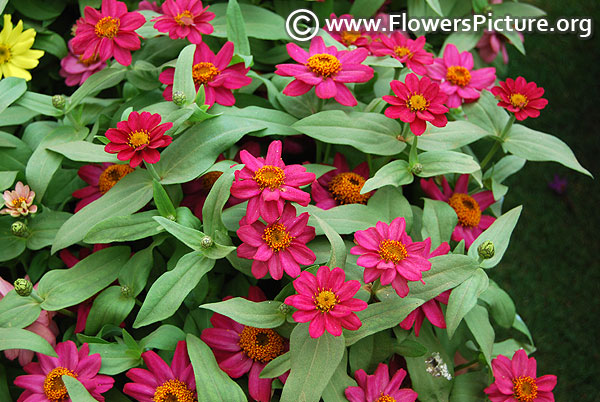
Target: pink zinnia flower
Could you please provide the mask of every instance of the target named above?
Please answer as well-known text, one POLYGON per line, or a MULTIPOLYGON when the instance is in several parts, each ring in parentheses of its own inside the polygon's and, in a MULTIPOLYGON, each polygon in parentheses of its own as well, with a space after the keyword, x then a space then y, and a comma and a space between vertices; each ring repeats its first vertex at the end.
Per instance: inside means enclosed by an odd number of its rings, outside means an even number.
POLYGON ((374 374, 368 376, 365 371, 361 369, 357 370, 354 375, 358 385, 346 388, 345 393, 346 398, 351 402, 385 402, 389 401, 402 402, 414 402, 418 395, 414 390, 407 388, 399 388, 407 374, 404 369, 398 369, 390 379, 388 365, 380 363, 377 368, 374 374))
POLYGON ((389 37, 383 34, 379 36, 379 41, 373 42, 370 47, 372 53, 376 56, 381 56, 390 55, 402 63, 414 72, 422 76, 428 72, 425 66, 433 63, 433 55, 423 49, 426 41, 424 36, 420 36, 415 40, 409 39, 400 32, 393 32, 389 37))
MULTIPOLYGON (((197 92, 201 84, 204 85, 206 99, 204 103, 212 106, 215 102, 224 106, 231 106, 235 104, 235 98, 232 92, 233 89, 238 89, 251 83, 252 79, 246 76, 249 70, 242 62, 231 65, 229 65, 233 56, 234 50, 234 46, 232 42, 226 42, 216 55, 210 50, 207 44, 203 42, 196 46, 193 62, 192 74, 195 86, 197 92)), ((167 101, 172 101, 172 96, 175 68, 168 68, 159 75, 159 81, 167 86, 163 92, 163 96, 167 101)))
POLYGON ((315 238, 315 228, 307 225, 309 214, 305 212, 296 217, 296 210, 292 204, 286 203, 280 218, 273 221, 267 221, 268 226, 259 221, 246 225, 243 217, 236 235, 244 242, 236 249, 239 257, 253 260, 252 267, 252 274, 258 279, 263 278, 268 271, 273 279, 278 280, 282 278, 284 271, 292 277, 297 277, 300 273, 300 265, 308 265, 314 263, 316 257, 313 251, 305 245, 315 238))
POLYGON ((65 375, 76 378, 97 401, 104 402, 105 398, 101 394, 112 388, 115 379, 108 376, 98 374, 101 364, 101 358, 100 354, 89 355, 88 343, 84 343, 78 351, 74 342, 67 341, 58 344, 55 348, 58 357, 51 357, 37 352, 38 361, 27 364, 23 369, 28 374, 19 376, 13 381, 15 385, 26 390, 19 397, 17 402, 33 401, 42 402, 71 401, 61 377, 65 375))
POLYGON ((215 14, 211 12, 206 11, 209 6, 203 7, 201 0, 166 0, 162 6, 162 15, 151 20, 156 22, 153 27, 161 32, 168 33, 171 39, 182 39, 187 38, 191 43, 198 44, 202 42, 202 34, 210 35, 213 31, 213 27, 208 21, 215 19, 215 14))
POLYGON ((493 87, 491 91, 499 101, 498 105, 513 113, 518 121, 522 121, 529 117, 535 118, 540 115, 540 110, 544 108, 548 103, 546 99, 541 97, 544 93, 544 89, 537 86, 535 82, 528 82, 520 76, 515 80, 507 78, 505 82, 499 82, 500 86, 493 87))
POLYGON ((419 136, 425 132, 427 120, 436 127, 444 127, 447 123, 447 118, 445 114, 449 110, 444 104, 447 99, 447 95, 441 91, 439 85, 431 81, 428 77, 423 77, 419 80, 417 76, 411 73, 406 76, 405 83, 395 80, 390 83, 391 88, 395 95, 386 95, 381 98, 392 106, 386 109, 384 113, 387 117, 394 119, 398 118, 402 121, 410 124, 410 129, 414 135, 419 136))
POLYGON ((421 179, 421 186, 423 190, 430 198, 446 202, 454 209, 458 217, 458 223, 452 234, 452 240, 459 242, 460 240, 464 239, 467 250, 476 238, 495 221, 494 217, 482 214, 489 206, 495 202, 492 191, 483 191, 470 195, 468 193, 468 188, 469 174, 460 175, 453 191, 443 175, 442 180, 443 193, 435 183, 434 179, 421 179))
POLYGON ((359 194, 364 184, 369 177, 369 169, 368 164, 364 162, 358 165, 351 171, 350 170, 345 157, 340 153, 335 153, 333 165, 337 168, 326 173, 313 183, 311 193, 317 207, 324 209, 329 209, 338 205, 353 204, 366 204, 369 199, 374 193, 374 190, 365 194, 359 194))
POLYGON ((355 311, 361 311, 367 308, 367 302, 352 297, 357 293, 361 286, 359 281, 353 280, 345 281, 345 272, 340 268, 331 269, 326 266, 320 266, 316 276, 308 271, 302 271, 299 278, 294 280, 293 285, 298 294, 287 297, 284 303, 299 309, 293 313, 293 320, 301 323, 310 322, 309 333, 312 338, 318 338, 326 331, 335 336, 341 336, 343 327, 349 330, 357 330, 362 324, 355 311))
POLYGON ((148 369, 134 368, 130 369, 125 375, 134 382, 124 384, 123 392, 140 402, 163 401, 169 401, 174 400, 184 402, 192 402, 197 401, 197 394, 194 373, 187 351, 186 341, 179 341, 175 350, 173 358, 170 366, 154 351, 147 351, 142 354, 142 358, 148 369))
POLYGON ((153 3, 147 0, 143 0, 138 4, 138 8, 137 11, 147 10, 152 11, 159 13, 161 12, 160 7, 155 0, 153 3))
POLYGON ((529 358, 523 349, 518 349, 510 360, 506 356, 500 355, 492 361, 492 366, 495 382, 486 388, 484 390, 491 402, 554 402, 554 396, 552 392, 557 382, 557 377, 554 375, 545 375, 540 377, 536 377, 536 372, 537 364, 535 358, 529 358))
MULTIPOLYGON (((484 30, 484 33, 476 45, 480 56, 485 63, 492 63, 501 51, 504 64, 508 64, 509 58, 506 43, 510 43, 510 40, 500 33, 495 31, 484 30)), ((517 32, 522 43, 524 40, 523 35, 519 32, 517 32)))
POLYGON ((106 137, 111 141, 105 147, 105 151, 109 153, 117 153, 117 158, 122 161, 128 161, 132 169, 141 164, 142 160, 151 164, 157 163, 160 159, 160 154, 156 148, 168 146, 172 142, 172 138, 164 133, 173 127, 173 123, 169 122, 160 124, 161 118, 160 114, 151 114, 148 112, 139 113, 134 111, 129 114, 128 119, 117 123, 117 128, 111 128, 107 130, 106 137))
POLYGON ((318 36, 311 40, 309 52, 307 52, 294 43, 287 43, 287 49, 290 57, 300 64, 278 64, 275 74, 296 78, 282 91, 287 96, 299 96, 304 94, 314 87, 319 98, 324 99, 334 98, 339 103, 346 106, 357 106, 357 101, 351 91, 346 87, 345 83, 362 83, 370 80, 374 73, 372 68, 361 64, 368 55, 368 50, 360 48, 351 51, 347 50, 339 51, 334 46, 326 47, 322 38, 318 36))
MULTIPOLYGON (((289 341, 272 329, 263 329, 242 325, 223 315, 214 312, 210 320, 213 327, 202 330, 201 339, 212 349, 220 368, 232 378, 238 378, 249 372, 248 383, 250 397, 259 402, 269 402, 271 397, 272 378, 259 378, 259 375, 267 363, 289 350, 289 341)), ((256 302, 266 301, 266 297, 260 288, 253 286, 249 289, 248 300, 256 302)), ((288 372, 278 378, 284 383, 287 378, 288 372)))
POLYGON ((448 95, 447 107, 456 108, 462 105, 463 99, 467 102, 472 102, 480 98, 480 91, 488 87, 494 83, 495 79, 495 68, 489 67, 473 70, 474 63, 472 54, 467 51, 460 53, 454 44, 449 44, 445 47, 443 58, 438 58, 434 60, 433 65, 428 67, 428 77, 436 81, 441 83, 440 87, 442 91, 448 95))
POLYGON ((103 69, 107 66, 106 62, 99 60, 97 53, 88 59, 83 59, 83 57, 74 53, 72 47, 71 40, 68 44, 69 52, 60 62, 61 66, 59 73, 65 80, 66 85, 71 86, 81 85, 93 74, 103 69))
POLYGON ((240 158, 245 165, 243 169, 235 172, 235 180, 231 188, 231 193, 234 197, 245 200, 249 200, 246 214, 247 224, 251 224, 258 220, 260 214, 267 222, 274 222, 283 212, 285 200, 295 202, 305 207, 310 201, 310 195, 298 187, 310 184, 315 180, 315 174, 306 172, 306 168, 300 165, 285 165, 281 158, 282 146, 281 141, 273 141, 269 146, 266 159, 256 158, 244 150, 240 152, 240 158))
POLYGON ((119 181, 128 174, 135 170, 125 163, 125 165, 109 163, 102 163, 99 165, 95 164, 85 165, 78 169, 78 176, 89 185, 73 192, 72 196, 81 200, 77 202, 75 209, 75 213, 90 203, 101 197, 105 193, 109 190, 119 181))
MULTIPOLYGON (((56 337, 59 333, 58 325, 53 321, 53 317, 57 313, 44 310, 43 309, 37 319, 31 324, 24 328, 24 329, 32 332, 44 338, 53 348, 56 344, 56 337)), ((34 355, 34 351, 23 349, 10 349, 4 351, 5 356, 10 360, 18 359, 20 365, 24 366, 31 362, 34 355)), ((0 301, 9 292, 14 289, 14 285, 0 277, 0 301)), ((37 290, 37 283, 33 288, 37 290)), ((27 275, 24 279, 29 279, 27 275)))
POLYGON ((4 205, 7 207, 0 210, 0 214, 9 214, 13 217, 27 216, 30 213, 37 213, 37 205, 32 205, 35 197, 35 192, 30 190, 29 185, 23 185, 22 181, 18 181, 13 191, 7 190, 3 192, 4 205))
MULTIPOLYGON (((350 31, 346 30, 336 31, 329 31, 327 23, 324 28, 324 30, 329 33, 332 38, 345 45, 345 46, 368 47, 371 41, 371 37, 367 33, 365 29, 361 26, 359 31, 350 31)), ((335 24, 341 24, 340 27, 347 28, 349 23, 354 17, 348 14, 345 14, 338 17, 333 13, 331 13, 329 19, 333 27, 338 26, 335 24), (345 25, 343 21, 346 21, 345 25)))
POLYGON ((114 0, 102 0, 101 12, 87 5, 84 10, 84 18, 77 21, 76 36, 71 41, 74 52, 81 55, 84 60, 89 60, 98 55, 101 61, 105 61, 114 56, 117 62, 126 66, 131 65, 131 51, 140 49, 140 37, 135 31, 146 22, 142 14, 135 12, 128 12, 125 3, 114 0))

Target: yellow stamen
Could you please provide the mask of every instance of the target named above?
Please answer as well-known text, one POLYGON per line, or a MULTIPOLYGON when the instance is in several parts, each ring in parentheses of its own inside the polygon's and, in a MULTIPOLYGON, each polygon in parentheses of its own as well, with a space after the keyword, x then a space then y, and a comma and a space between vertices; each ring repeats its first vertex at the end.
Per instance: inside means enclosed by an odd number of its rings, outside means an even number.
POLYGON ((97 53, 89 58, 85 59, 83 59, 83 55, 80 55, 79 58, 79 62, 87 67, 88 67, 92 64, 96 63, 99 59, 99 55, 97 53))
POLYGON ((469 84, 471 77, 469 70, 464 67, 460 66, 452 66, 447 69, 446 80, 456 85, 463 87, 469 84))
POLYGON ((95 26, 95 34, 99 37, 105 37, 109 39, 113 39, 118 33, 120 25, 120 19, 108 16, 104 17, 97 22, 95 26))
POLYGON ((205 84, 212 81, 216 76, 220 74, 220 70, 212 63, 208 62, 201 62, 194 65, 192 71, 193 80, 196 85, 205 84))
POLYGON ((272 190, 279 188, 283 184, 285 179, 285 175, 283 169, 275 166, 269 165, 265 165, 257 170, 254 175, 254 179, 259 186, 261 190, 265 188, 269 188, 272 190))
POLYGON ((197 402, 197 398, 194 396, 194 392, 188 388, 185 383, 177 379, 172 379, 164 382, 163 384, 156 388, 153 398, 153 402, 197 402))
POLYGON ((149 144, 150 134, 147 130, 140 130, 138 131, 134 131, 130 133, 129 134, 128 141, 129 145, 133 148, 137 148, 143 145, 145 145, 149 144))
POLYGON ((279 223, 275 223, 265 228, 263 234, 262 238, 273 251, 279 251, 285 249, 289 247, 294 237, 290 235, 286 228, 283 224, 279 223))
POLYGON ((381 393, 379 398, 374 401, 375 402, 396 402, 396 399, 388 395, 383 395, 385 394, 381 393))
POLYGON ((450 197, 449 204, 455 211, 458 217, 459 225, 467 227, 475 227, 479 224, 481 216, 481 210, 476 200, 472 197, 466 194, 456 193, 450 197))
POLYGON ((339 299, 335 293, 331 290, 319 289, 319 293, 315 293, 314 298, 314 302, 317 309, 322 312, 325 313, 329 312, 336 305, 339 303, 339 299))
POLYGON ((46 398, 52 402, 62 402, 68 398, 69 396, 66 388, 61 377, 65 375, 75 378, 77 378, 77 374, 70 370, 66 368, 62 367, 56 367, 47 374, 43 386, 43 390, 46 398))
POLYGON ((9 61, 11 57, 11 55, 10 48, 7 46, 3 44, 0 44, 0 64, 3 64, 9 61))
POLYGON ((22 197, 18 197, 18 198, 12 200, 12 203, 13 207, 17 207, 25 205, 25 207, 27 202, 26 198, 22 197))
POLYGON ((528 98, 524 95, 520 93, 513 93, 515 94, 511 94, 510 99, 511 104, 515 107, 517 107, 521 109, 528 105, 528 98))
POLYGON ((403 243, 399 241, 386 239, 381 241, 379 245, 379 254, 381 258, 385 261, 389 261, 394 263, 398 263, 408 257, 408 253, 403 243))
POLYGON ((247 326, 245 326, 240 335, 240 341, 237 343, 247 356, 256 361, 267 363, 284 353, 284 340, 278 333, 271 329, 263 329, 247 326))
POLYGON ((325 78, 332 76, 341 71, 342 65, 338 59, 334 56, 329 54, 315 54, 309 58, 306 65, 308 66, 310 70, 319 75, 325 78))
POLYGON ((413 94, 409 99, 406 104, 407 108, 414 112, 427 110, 430 104, 430 103, 423 95, 419 94, 413 94))
POLYGON ((189 10, 185 10, 174 17, 175 22, 181 26, 188 26, 193 24, 194 22, 194 18, 192 14, 189 10))
POLYGON ((354 44, 354 42, 362 36, 361 32, 357 31, 342 31, 340 34, 342 43, 347 46, 354 44))
POLYGON ((398 46, 394 48, 394 51, 397 56, 401 58, 405 56, 408 56, 409 59, 413 57, 413 54, 407 47, 403 46, 398 46))
POLYGON ((366 204, 372 193, 360 194, 360 192, 366 180, 361 176, 352 172, 345 172, 337 175, 330 181, 328 188, 334 199, 341 205, 348 204, 366 204))
POLYGON ((116 164, 108 167, 102 172, 100 176, 98 185, 99 189, 102 194, 106 193, 109 190, 119 181, 125 176, 135 170, 128 165, 124 165, 116 164))
POLYGON ((512 380, 514 385, 513 389, 514 393, 513 397, 520 402, 532 402, 536 400, 538 388, 535 379, 528 376, 521 376, 512 380))
POLYGON ((202 188, 206 190, 210 190, 216 181, 223 173, 223 172, 216 171, 212 171, 204 174, 201 177, 202 188))

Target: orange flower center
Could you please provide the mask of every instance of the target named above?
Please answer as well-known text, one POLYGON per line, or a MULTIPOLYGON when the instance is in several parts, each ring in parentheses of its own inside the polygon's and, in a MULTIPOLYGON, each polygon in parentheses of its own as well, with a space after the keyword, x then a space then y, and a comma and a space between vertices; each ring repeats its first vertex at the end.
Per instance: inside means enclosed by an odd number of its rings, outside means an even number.
POLYGON ((145 145, 149 144, 150 137, 150 133, 146 130, 141 130, 137 131, 134 131, 129 133, 128 142, 131 148, 137 148, 143 145, 145 145))
POLYGON ((26 206, 27 202, 26 198, 24 198, 22 196, 12 200, 12 203, 13 207, 22 207, 26 206))
POLYGON ((84 60, 81 54, 79 57, 79 62, 87 67, 91 66, 90 65, 95 63, 98 62, 99 58, 100 57, 96 54, 95 54, 89 58, 85 59, 84 60))
POLYGON ((216 181, 223 173, 218 171, 213 171, 205 174, 201 176, 201 178, 202 188, 206 190, 210 190, 213 186, 216 181))
POLYGON ((374 401, 375 402, 396 402, 396 399, 388 395, 383 395, 385 394, 381 393, 379 398, 374 401))
POLYGON ((332 309, 339 303, 339 299, 335 293, 331 290, 319 289, 319 293, 315 293, 314 298, 313 298, 316 309, 324 313, 328 312, 332 309))
POLYGON ((390 261, 394 263, 398 263, 408 257, 408 253, 403 243, 399 241, 386 239, 380 242, 379 247, 379 254, 381 258, 385 261, 390 261))
POLYGON ((193 24, 194 22, 194 18, 192 14, 189 10, 186 10, 174 17, 175 22, 181 26, 188 26, 193 24))
POLYGON ((172 379, 164 382, 163 384, 156 388, 153 398, 153 402, 197 402, 197 398, 194 396, 194 392, 188 388, 185 383, 177 379, 172 379))
POLYGON ((99 190, 102 194, 106 193, 109 190, 119 181, 125 176, 135 170, 128 165, 124 165, 116 164, 108 167, 101 173, 98 184, 99 190))
POLYGON ((310 70, 319 75, 325 78, 327 78, 336 74, 341 70, 342 66, 341 62, 334 56, 329 54, 316 54, 308 58, 307 65, 310 70))
POLYGON ((471 77, 469 70, 464 67, 460 66, 452 66, 447 69, 446 79, 455 85, 463 87, 469 84, 471 77))
POLYGON ((455 211, 458 217, 459 225, 467 227, 475 227, 479 224, 481 216, 481 210, 476 200, 472 197, 466 194, 456 193, 450 197, 449 204, 455 211))
POLYGON ((514 395, 513 393, 514 398, 521 402, 532 402, 536 400, 538 388, 535 379, 528 376, 521 376, 512 380, 514 385, 513 389, 514 395))
POLYGON ((357 31, 342 31, 340 34, 342 43, 346 45, 347 46, 351 45, 358 39, 362 36, 361 32, 357 31))
POLYGON ((197 85, 205 84, 212 81, 216 76, 220 74, 220 70, 212 63, 208 62, 201 62, 194 65, 192 70, 192 74, 194 82, 197 85))
POLYGON ((56 367, 47 374, 43 386, 43 390, 46 398, 52 402, 61 402, 69 397, 66 387, 63 382, 62 377, 63 375, 67 375, 74 378, 77 378, 77 374, 70 370, 66 368, 62 367, 56 367))
POLYGON ((290 235, 286 228, 283 224, 279 223, 275 223, 265 228, 263 234, 262 238, 273 251, 279 251, 285 249, 289 247, 294 237, 290 235))
POLYGON ((515 94, 511 94, 510 99, 511 104, 515 107, 517 107, 521 109, 528 105, 528 98, 524 95, 520 93, 513 93, 515 94))
POLYGON ((397 56, 401 58, 405 56, 408 56, 409 59, 412 58, 413 54, 412 53, 407 47, 403 46, 398 46, 394 48, 394 51, 397 56))
POLYGON ((97 22, 95 26, 95 34, 99 37, 105 37, 109 39, 113 39, 117 34, 119 30, 120 24, 120 20, 117 18, 115 18, 108 16, 104 17, 97 22))
POLYGON ((9 47, 5 45, 1 44, 0 45, 0 64, 2 64, 9 61, 11 57, 11 53, 9 47))
POLYGON ((240 341, 237 343, 247 356, 256 361, 267 363, 284 353, 284 340, 278 333, 271 329, 264 329, 247 326, 245 326, 240 335, 240 341))
POLYGON ((414 112, 427 110, 430 104, 430 103, 423 95, 419 94, 413 94, 408 100, 406 104, 407 108, 414 112))
POLYGON ((330 181, 328 188, 334 199, 342 205, 347 204, 366 204, 371 195, 370 193, 364 194, 359 194, 366 180, 361 176, 352 172, 345 172, 337 175, 330 181))
POLYGON ((275 166, 269 165, 265 165, 257 170, 254 175, 254 179, 259 186, 261 190, 268 187, 272 190, 279 188, 283 184, 285 179, 285 175, 283 169, 275 166))

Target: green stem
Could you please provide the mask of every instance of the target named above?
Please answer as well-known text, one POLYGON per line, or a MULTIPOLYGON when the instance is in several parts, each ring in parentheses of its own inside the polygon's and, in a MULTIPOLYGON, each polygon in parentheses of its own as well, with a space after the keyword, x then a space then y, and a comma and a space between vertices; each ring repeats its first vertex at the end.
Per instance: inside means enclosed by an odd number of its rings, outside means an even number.
POLYGON ((40 304, 44 302, 44 299, 43 299, 38 295, 36 290, 34 288, 30 294, 30 297, 35 301, 40 304))
POLYGON ((415 136, 411 145, 411 147, 409 157, 409 164, 411 168, 418 162, 417 143, 418 145, 418 136, 415 136))
POLYGON ((515 117, 513 113, 510 117, 502 131, 497 141, 492 147, 488 153, 481 162, 480 165, 482 170, 487 164, 491 161, 495 154, 501 146, 509 132, 512 126, 515 121, 515 117))
POLYGON ((472 360, 472 361, 465 363, 459 365, 454 368, 454 372, 458 372, 458 371, 469 367, 480 361, 477 359, 472 360))
POLYGON ((324 99, 317 97, 317 104, 315 113, 318 113, 322 111, 324 107, 325 101, 324 99))
POLYGON ((323 159, 323 163, 327 163, 329 159, 330 154, 332 146, 332 144, 331 143, 327 143, 325 149, 325 153, 323 159))
POLYGON ((369 172, 373 172, 373 166, 372 155, 370 154, 366 154, 368 166, 369 168, 369 172))
POLYGON ((144 164, 149 172, 153 178, 155 180, 158 182, 162 181, 161 180, 155 169, 152 164, 148 163, 144 161, 144 164))
POLYGON ((72 318, 76 317, 76 314, 68 310, 64 309, 60 309, 60 310, 56 311, 61 314, 72 318))
POLYGON ((322 142, 319 140, 315 140, 316 145, 316 149, 315 160, 316 161, 319 163, 323 162, 321 157, 323 153, 323 142, 322 142))

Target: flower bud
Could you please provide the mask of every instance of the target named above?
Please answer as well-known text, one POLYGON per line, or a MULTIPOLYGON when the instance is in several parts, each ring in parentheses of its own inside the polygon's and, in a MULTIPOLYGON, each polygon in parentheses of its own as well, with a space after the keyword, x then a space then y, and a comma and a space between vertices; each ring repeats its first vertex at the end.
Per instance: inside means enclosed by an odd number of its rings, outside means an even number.
POLYGON ((415 163, 411 168, 411 172, 414 174, 419 174, 421 173, 423 169, 423 165, 419 163, 415 163))
POLYGON ((172 96, 173 102, 178 106, 182 106, 184 105, 186 101, 186 97, 184 93, 181 91, 175 91, 172 96))
POLYGON ((205 249, 207 249, 213 246, 214 243, 212 238, 209 236, 204 236, 201 240, 201 247, 205 249))
POLYGON ((29 231, 27 225, 22 221, 16 221, 12 223, 11 227, 11 231, 14 236, 21 237, 27 237, 29 233, 29 231))
POLYGON ((133 294, 133 289, 127 285, 123 285, 120 289, 122 297, 123 296, 129 298, 133 297, 134 293, 133 294))
POLYGON ((486 240, 478 246, 477 250, 479 255, 482 259, 489 259, 493 257, 495 253, 495 248, 493 242, 489 240, 486 240))
POLYGON ((288 314, 290 310, 290 306, 284 303, 282 303, 279 307, 279 312, 284 315, 286 315, 288 314))
POLYGON ((66 99, 64 95, 56 95, 52 96, 52 104, 55 108, 59 109, 63 109, 65 107, 66 103, 66 99))
POLYGON ((33 284, 28 280, 24 278, 18 278, 14 283, 14 288, 16 293, 21 296, 26 297, 30 295, 33 289, 33 284))

